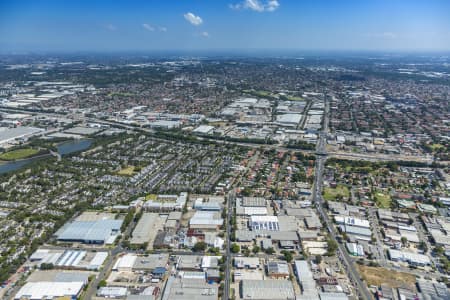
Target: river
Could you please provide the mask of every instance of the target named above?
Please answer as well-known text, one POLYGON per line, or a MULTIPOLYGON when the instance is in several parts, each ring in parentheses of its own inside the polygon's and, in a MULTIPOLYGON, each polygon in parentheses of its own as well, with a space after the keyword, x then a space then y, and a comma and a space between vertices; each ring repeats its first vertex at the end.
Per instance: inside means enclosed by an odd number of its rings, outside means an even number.
MULTIPOLYGON (((89 148, 92 144, 94 140, 88 139, 82 139, 78 140, 73 140, 61 143, 57 145, 57 150, 59 154, 63 156, 69 154, 76 152, 85 150, 89 148)), ((52 155, 49 154, 44 155, 15 161, 7 162, 3 164, 0 164, 0 174, 2 174, 13 171, 17 170, 25 166, 34 161, 42 159, 47 158, 52 155)))

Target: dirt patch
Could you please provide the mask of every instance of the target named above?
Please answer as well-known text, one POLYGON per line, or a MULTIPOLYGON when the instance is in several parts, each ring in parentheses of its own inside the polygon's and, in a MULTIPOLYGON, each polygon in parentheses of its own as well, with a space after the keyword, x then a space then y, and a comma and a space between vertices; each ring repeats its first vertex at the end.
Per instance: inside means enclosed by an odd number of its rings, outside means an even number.
POLYGON ((394 271, 379 267, 374 267, 364 266, 358 265, 359 272, 364 280, 366 280, 368 285, 374 285, 379 286, 382 284, 386 284, 391 287, 394 288, 405 286, 405 285, 409 287, 414 288, 416 278, 414 275, 402 272, 394 271))

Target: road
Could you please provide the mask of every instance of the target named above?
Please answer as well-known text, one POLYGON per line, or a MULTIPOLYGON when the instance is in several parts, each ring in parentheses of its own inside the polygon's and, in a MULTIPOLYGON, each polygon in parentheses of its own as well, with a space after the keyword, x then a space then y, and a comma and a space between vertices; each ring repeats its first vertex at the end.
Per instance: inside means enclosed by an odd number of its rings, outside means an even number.
POLYGON ((223 297, 222 299, 226 300, 230 299, 229 294, 230 290, 231 270, 232 259, 231 250, 231 242, 230 238, 231 232, 231 226, 232 226, 230 217, 232 213, 236 195, 235 189, 231 189, 231 190, 228 194, 227 198, 227 202, 226 235, 226 252, 225 271, 224 286, 223 297))
MULTIPOLYGON (((390 154, 388 155, 380 153, 349 153, 341 151, 326 153, 327 156, 341 159, 354 160, 383 161, 413 161, 431 164, 433 160, 432 157, 414 156, 390 154)), ((321 151, 319 152, 315 151, 289 148, 276 144, 259 144, 243 142, 239 142, 220 140, 204 136, 201 137, 197 137, 198 140, 208 141, 220 144, 229 145, 236 145, 244 147, 254 148, 258 149, 262 147, 268 149, 275 149, 281 151, 288 151, 297 150, 311 154, 316 153, 320 155, 325 154, 321 151)), ((156 133, 153 129, 128 125, 117 121, 110 121, 89 117, 83 117, 80 121, 96 123, 102 124, 134 131, 138 131, 152 134, 156 133)), ((44 112, 31 111, 24 109, 15 109, 5 108, 1 107, 0 111, 10 112, 27 113, 38 115, 57 117, 63 117, 70 118, 70 116, 63 114, 44 112)), ((324 129, 320 135, 327 131, 328 125, 329 105, 327 104, 325 109, 324 118, 324 129)), ((325 150, 326 139, 319 135, 318 143, 322 144, 319 148, 325 150)), ((164 140, 164 138, 153 137, 157 140, 164 140)), ((53 130, 50 132, 46 132, 46 134, 56 132, 58 130, 53 130)), ((40 133, 41 136, 44 133, 40 133)))
POLYGON ((102 268, 100 272, 96 277, 89 285, 84 295, 84 300, 91 300, 96 293, 98 285, 101 281, 106 279, 112 268, 115 260, 116 256, 124 250, 122 247, 122 242, 126 237, 130 235, 132 230, 136 224, 133 218, 133 220, 127 227, 123 233, 121 239, 113 249, 108 251, 109 253, 107 260, 102 268))
POLYGON ((328 127, 329 105, 328 101, 325 101, 325 110, 322 131, 319 135, 319 139, 316 150, 317 154, 316 159, 315 174, 315 178, 313 192, 313 201, 320 216, 324 222, 330 236, 330 238, 336 242, 338 246, 337 253, 338 257, 341 261, 351 281, 356 286, 356 291, 361 299, 368 300, 373 298, 366 286, 366 284, 362 282, 359 274, 354 264, 343 245, 339 243, 336 238, 338 234, 328 215, 323 208, 323 200, 321 194, 323 186, 323 178, 324 166, 327 158, 326 145, 326 135, 328 131, 328 127))

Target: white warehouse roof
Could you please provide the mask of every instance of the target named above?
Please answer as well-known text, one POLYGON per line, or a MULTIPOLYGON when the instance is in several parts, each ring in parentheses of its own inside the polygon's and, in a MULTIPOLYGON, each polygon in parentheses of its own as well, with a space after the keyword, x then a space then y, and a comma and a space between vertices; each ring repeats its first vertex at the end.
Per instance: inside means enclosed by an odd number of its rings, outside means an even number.
POLYGON ((19 291, 16 295, 14 299, 26 298, 31 300, 52 299, 56 297, 68 296, 71 297, 77 297, 84 286, 84 282, 48 282, 45 281, 41 282, 29 282, 24 285, 19 291))

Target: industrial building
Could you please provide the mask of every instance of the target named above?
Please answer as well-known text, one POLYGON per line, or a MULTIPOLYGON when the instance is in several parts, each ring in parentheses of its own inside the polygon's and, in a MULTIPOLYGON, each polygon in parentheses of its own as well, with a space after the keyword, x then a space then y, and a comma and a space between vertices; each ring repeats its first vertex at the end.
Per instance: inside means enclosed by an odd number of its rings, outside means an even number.
POLYGON ((146 201, 143 206, 144 210, 149 211, 159 212, 163 211, 167 212, 176 210, 180 212, 185 205, 187 200, 188 195, 186 192, 182 192, 179 196, 175 195, 159 195, 154 199, 146 201))
POLYGON ((159 214, 155 213, 143 213, 141 218, 140 219, 132 233, 132 238, 131 236, 130 243, 133 244, 143 244, 149 241, 155 230, 156 230, 157 232, 158 228, 155 228, 156 219, 159 218, 159 214))
POLYGON ((319 300, 318 292, 316 288, 316 283, 313 277, 313 275, 306 260, 295 260, 294 263, 294 271, 298 281, 302 289, 302 294, 298 296, 298 299, 313 300, 319 300))
POLYGON ((302 116, 301 114, 294 114, 290 113, 292 114, 282 114, 277 116, 277 122, 282 125, 284 126, 288 126, 295 127, 298 125, 301 120, 302 116))
POLYGON ((103 251, 99 252, 92 252, 80 250, 38 249, 30 256, 30 260, 31 264, 39 267, 43 264, 52 264, 56 268, 69 268, 78 269, 97 270, 102 266, 108 255, 108 253, 103 251))
POLYGON ((152 271, 159 268, 165 268, 168 261, 169 255, 165 253, 158 254, 150 254, 146 256, 141 256, 134 254, 127 254, 122 256, 117 260, 112 269, 114 271, 126 272, 139 271, 152 271))
POLYGON ((406 262, 412 266, 424 266, 431 265, 431 262, 429 257, 425 255, 396 250, 392 249, 389 249, 388 251, 390 259, 393 261, 397 261, 406 262))
POLYGON ((368 220, 364 220, 356 218, 345 216, 335 216, 334 218, 337 224, 342 224, 344 225, 357 227, 364 228, 370 228, 370 223, 368 220))
POLYGON ((246 268, 247 269, 256 269, 260 267, 260 261, 258 257, 235 257, 234 260, 234 266, 237 268, 242 269, 246 268))
POLYGON ((293 286, 291 282, 287 280, 242 280, 240 283, 240 290, 241 298, 247 300, 292 300, 296 299, 294 290, 293 286))
POLYGON ((18 127, 12 128, 0 127, 0 147, 4 147, 8 144, 10 144, 19 141, 23 141, 32 136, 40 133, 44 131, 43 129, 31 127, 20 126, 18 127))
POLYGON ((67 242, 79 242, 89 244, 112 244, 120 233, 120 231, 123 220, 117 219, 99 219, 101 220, 87 221, 79 221, 75 220, 74 222, 67 224, 57 231, 56 236, 58 241, 67 242))
POLYGON ((355 243, 346 243, 346 247, 348 252, 352 255, 355 256, 364 256, 364 250, 363 246, 355 243))
POLYGON ((271 261, 267 263, 267 273, 269 277, 278 279, 281 278, 288 278, 290 274, 289 271, 289 267, 287 263, 283 261, 271 261))
POLYGON ((29 282, 24 285, 15 296, 14 299, 42 300, 43 299, 53 299, 59 297, 69 297, 69 299, 77 299, 81 293, 85 284, 85 283, 81 281, 67 282, 58 282, 43 281, 39 282, 29 282))
POLYGON ((274 231, 278 231, 281 229, 280 228, 277 216, 251 216, 250 221, 250 226, 252 230, 256 231, 261 230, 274 231))
POLYGON ((197 211, 194 215, 190 220, 189 223, 189 227, 191 228, 209 230, 207 229, 214 230, 215 230, 219 228, 223 223, 223 219, 221 218, 221 214, 220 212, 212 211, 197 211))
POLYGON ((216 300, 218 299, 218 284, 210 284, 205 281, 205 279, 192 279, 176 278, 171 276, 167 281, 166 287, 163 295, 162 300, 216 300))

